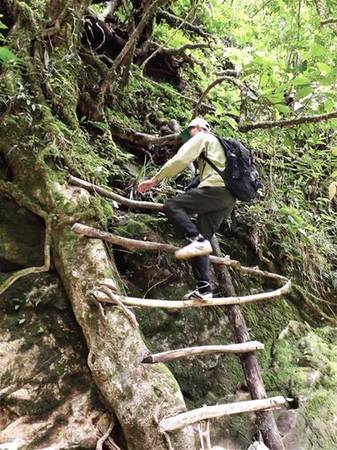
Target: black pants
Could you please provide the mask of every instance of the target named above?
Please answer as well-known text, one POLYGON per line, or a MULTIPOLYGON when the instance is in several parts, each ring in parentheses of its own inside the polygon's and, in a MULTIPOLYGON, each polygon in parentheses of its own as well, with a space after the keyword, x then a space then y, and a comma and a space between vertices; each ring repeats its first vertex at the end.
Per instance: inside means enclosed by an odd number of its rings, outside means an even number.
MULTIPOLYGON (((178 229, 183 232, 187 238, 195 238, 200 232, 206 239, 211 240, 225 218, 229 217, 234 207, 235 199, 225 187, 204 187, 191 190, 181 194, 174 198, 167 201, 164 206, 164 210, 168 218, 174 225, 178 229), (189 216, 194 214, 198 214, 197 225, 192 222, 189 216)), ((197 281, 205 281, 209 282, 209 256, 199 256, 191 259, 193 273, 197 281)))

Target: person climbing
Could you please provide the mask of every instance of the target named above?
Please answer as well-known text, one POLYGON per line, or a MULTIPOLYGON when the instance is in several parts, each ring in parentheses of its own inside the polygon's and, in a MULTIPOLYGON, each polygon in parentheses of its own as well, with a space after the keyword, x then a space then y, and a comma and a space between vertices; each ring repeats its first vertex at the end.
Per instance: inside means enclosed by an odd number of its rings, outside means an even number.
POLYGON ((195 188, 180 194, 173 198, 166 201, 164 205, 164 212, 175 227, 183 232, 189 244, 176 251, 175 255, 177 259, 190 259, 193 273, 197 283, 195 290, 185 295, 183 299, 212 299, 212 290, 210 282, 209 265, 209 255, 212 251, 211 240, 225 218, 229 217, 234 207, 235 199, 227 189, 221 176, 201 157, 202 153, 221 171, 225 166, 226 160, 225 152, 218 138, 210 132, 210 124, 202 118, 195 118, 188 125, 189 140, 183 144, 175 156, 168 160, 152 178, 140 182, 137 188, 138 192, 143 193, 155 187, 165 178, 173 177, 185 169, 192 162, 197 160, 200 177, 200 184, 195 188), (193 223, 189 216, 194 214, 198 215, 197 224, 193 223))

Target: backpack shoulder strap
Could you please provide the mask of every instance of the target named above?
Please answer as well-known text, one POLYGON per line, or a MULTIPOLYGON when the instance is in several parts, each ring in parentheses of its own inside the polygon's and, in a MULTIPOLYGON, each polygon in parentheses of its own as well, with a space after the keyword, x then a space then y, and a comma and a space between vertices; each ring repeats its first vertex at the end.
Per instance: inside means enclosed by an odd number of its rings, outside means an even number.
POLYGON ((218 136, 215 137, 218 139, 224 150, 226 157, 228 157, 228 155, 231 149, 231 141, 230 139, 226 139, 218 136))
POLYGON ((201 158, 209 164, 220 176, 222 176, 222 172, 217 168, 213 162, 209 160, 209 157, 208 159, 203 151, 201 154, 201 158))

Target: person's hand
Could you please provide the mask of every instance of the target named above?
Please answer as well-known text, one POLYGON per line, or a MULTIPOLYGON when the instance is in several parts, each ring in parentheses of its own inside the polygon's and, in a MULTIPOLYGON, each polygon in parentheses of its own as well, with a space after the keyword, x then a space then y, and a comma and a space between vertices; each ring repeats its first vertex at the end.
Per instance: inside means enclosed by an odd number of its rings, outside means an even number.
POLYGON ((155 187, 158 185, 158 181, 156 177, 152 177, 151 179, 140 182, 137 187, 137 191, 142 194, 155 187))

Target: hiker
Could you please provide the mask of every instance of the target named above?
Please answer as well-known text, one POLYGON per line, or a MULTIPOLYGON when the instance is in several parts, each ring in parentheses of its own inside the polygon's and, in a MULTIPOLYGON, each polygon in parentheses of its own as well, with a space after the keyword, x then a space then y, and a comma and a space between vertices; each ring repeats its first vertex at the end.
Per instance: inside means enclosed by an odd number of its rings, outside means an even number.
POLYGON ((209 273, 209 255, 212 251, 211 241, 212 237, 217 231, 224 219, 230 215, 234 207, 235 199, 227 189, 221 176, 201 157, 202 152, 220 171, 225 167, 226 159, 224 150, 217 137, 210 132, 210 126, 207 121, 201 118, 195 118, 188 125, 189 140, 180 148, 176 155, 166 162, 162 168, 151 178, 138 184, 138 192, 143 193, 155 187, 165 178, 173 177, 185 169, 192 162, 197 159, 200 177, 200 183, 198 187, 182 193, 167 201, 164 206, 165 214, 175 227, 183 232, 189 244, 175 252, 176 259, 190 259, 194 276, 197 282, 195 290, 185 295, 183 299, 212 299, 212 291, 209 273), (198 214, 197 225, 192 222, 189 215, 198 214))

